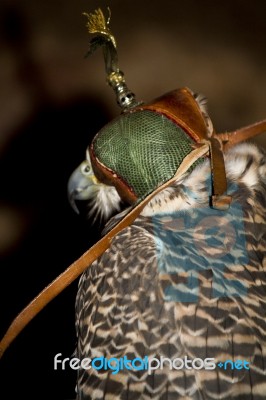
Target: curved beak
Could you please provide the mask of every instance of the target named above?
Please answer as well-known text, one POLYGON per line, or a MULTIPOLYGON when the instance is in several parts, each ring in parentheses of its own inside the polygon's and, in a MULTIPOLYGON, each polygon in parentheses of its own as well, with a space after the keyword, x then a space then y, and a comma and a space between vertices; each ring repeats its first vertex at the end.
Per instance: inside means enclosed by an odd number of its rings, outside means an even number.
POLYGON ((86 163, 85 160, 81 165, 74 170, 69 179, 67 187, 68 193, 68 197, 70 204, 76 213, 80 214, 78 208, 76 204, 76 200, 86 200, 90 199, 94 191, 94 187, 97 181, 95 176, 92 173, 88 175, 84 175, 84 173, 82 173, 83 167, 86 163))

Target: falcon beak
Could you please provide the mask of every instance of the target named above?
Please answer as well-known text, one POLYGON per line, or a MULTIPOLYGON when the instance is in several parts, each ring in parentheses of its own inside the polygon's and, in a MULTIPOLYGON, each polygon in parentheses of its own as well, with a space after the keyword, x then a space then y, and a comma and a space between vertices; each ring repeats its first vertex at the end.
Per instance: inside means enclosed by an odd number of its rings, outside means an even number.
POLYGON ((95 190, 95 185, 98 183, 96 178, 93 174, 87 175, 82 174, 82 168, 83 162, 79 167, 74 170, 69 179, 67 187, 68 193, 68 199, 70 204, 75 212, 79 214, 79 211, 75 201, 79 200, 87 200, 91 199, 95 190))

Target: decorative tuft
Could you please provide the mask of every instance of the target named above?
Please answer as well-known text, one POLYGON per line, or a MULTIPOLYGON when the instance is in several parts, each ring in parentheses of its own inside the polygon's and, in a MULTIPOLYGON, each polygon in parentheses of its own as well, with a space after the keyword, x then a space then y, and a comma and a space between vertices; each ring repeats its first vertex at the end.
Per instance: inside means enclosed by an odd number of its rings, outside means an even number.
POLYGON ((107 20, 107 22, 102 11, 100 8, 94 11, 94 13, 88 13, 84 12, 83 15, 86 16, 88 20, 86 26, 90 34, 99 34, 104 36, 111 41, 114 47, 116 48, 116 42, 114 37, 108 26, 110 22, 111 14, 110 8, 108 7, 109 16, 107 20))
POLYGON ((109 15, 106 21, 103 11, 99 8, 92 13, 83 13, 88 19, 86 26, 90 34, 96 34, 90 41, 90 47, 87 56, 90 55, 100 47, 102 47, 103 51, 108 84, 111 86, 115 93, 118 105, 122 108, 123 112, 142 103, 143 102, 136 102, 135 95, 127 86, 124 77, 124 73, 119 69, 118 62, 117 48, 115 39, 111 31, 108 26, 110 22, 111 14, 110 10, 108 7, 109 15))

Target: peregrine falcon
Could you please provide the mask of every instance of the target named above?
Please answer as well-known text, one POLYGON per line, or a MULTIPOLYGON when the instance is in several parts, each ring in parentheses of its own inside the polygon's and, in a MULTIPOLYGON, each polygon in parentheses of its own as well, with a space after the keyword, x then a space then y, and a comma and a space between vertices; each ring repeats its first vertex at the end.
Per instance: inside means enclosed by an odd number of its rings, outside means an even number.
MULTIPOLYGON (((224 154, 229 196, 233 197, 230 209, 223 211, 214 209, 209 206, 211 173, 210 162, 208 158, 155 197, 145 208, 137 220, 114 238, 110 248, 82 274, 76 301, 77 359, 94 359, 94 368, 78 369, 77 394, 79 400, 92 399, 163 399, 210 400, 216 399, 261 400, 265 398, 266 386, 266 228, 266 159, 264 151, 250 143, 240 143, 229 150, 224 154)), ((119 213, 108 222, 111 227, 120 217, 119 210, 120 198, 114 187, 97 182, 92 169, 88 151, 87 159, 72 176, 69 183, 71 201, 87 198, 92 209, 106 218, 115 211, 119 213)))
POLYGON ((105 126, 95 137, 86 152, 86 159, 71 175, 68 186, 70 203, 77 210, 76 200, 87 202, 89 215, 95 215, 106 220, 103 234, 107 234, 133 208, 171 177, 171 184, 154 195, 134 222, 123 229, 112 240, 110 246, 81 276, 76 301, 76 321, 77 343, 75 356, 81 365, 77 372, 77 399, 141 400, 264 400, 266 391, 266 158, 264 150, 247 141, 240 143, 252 132, 265 130, 265 121, 258 127, 241 129, 242 138, 238 141, 236 131, 232 136, 232 146, 225 145, 228 135, 217 135, 208 114, 205 99, 186 88, 173 91, 145 105, 136 102, 133 94, 127 88, 124 77, 117 64, 116 43, 100 9, 93 14, 87 14, 89 32, 98 34, 91 42, 90 53, 99 46, 103 46, 108 81, 116 93, 118 103, 123 109, 123 114, 105 126), (207 142, 210 152, 201 156, 181 173, 175 176, 191 153, 207 142))
POLYGON ((11 342, 29 321, 82 271, 76 298, 76 324, 77 342, 75 355, 70 364, 77 369, 77 400, 264 400, 266 392, 266 155, 263 149, 245 140, 266 130, 266 120, 230 133, 216 134, 207 110, 205 99, 186 88, 176 89, 146 104, 137 101, 125 82, 124 75, 118 66, 115 40, 100 9, 93 14, 87 14, 89 32, 97 35, 90 41, 90 53, 103 46, 108 82, 115 92, 123 113, 98 131, 87 149, 86 158, 71 175, 68 184, 69 200, 75 211, 79 211, 77 200, 87 204, 88 216, 104 220, 103 238, 55 280, 18 315, 0 343, 0 357, 11 342))

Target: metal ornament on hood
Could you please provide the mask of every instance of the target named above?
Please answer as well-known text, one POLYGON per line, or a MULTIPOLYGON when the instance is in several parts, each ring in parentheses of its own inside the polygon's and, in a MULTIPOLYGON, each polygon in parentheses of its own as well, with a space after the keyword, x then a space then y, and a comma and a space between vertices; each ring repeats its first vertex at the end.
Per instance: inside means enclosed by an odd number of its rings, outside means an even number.
MULTIPOLYGON (((87 24, 88 32, 95 35, 91 40, 88 55, 94 52, 97 48, 102 47, 103 51, 108 83, 115 91, 117 102, 122 109, 121 115, 102 128, 94 138, 89 149, 92 166, 95 175, 100 182, 114 186, 122 199, 131 204, 136 204, 173 176, 184 159, 193 149, 204 144, 209 143, 212 169, 213 191, 211 202, 212 207, 224 209, 228 208, 230 203, 230 197, 226 195, 226 180, 221 141, 216 136, 211 123, 193 92, 187 88, 174 90, 162 96, 147 104, 137 102, 135 96, 126 85, 123 72, 119 69, 115 38, 109 28, 110 14, 106 22, 103 12, 99 9, 92 13, 83 13, 88 19, 87 24)), ((190 170, 203 160, 202 157, 193 164, 190 170)))

